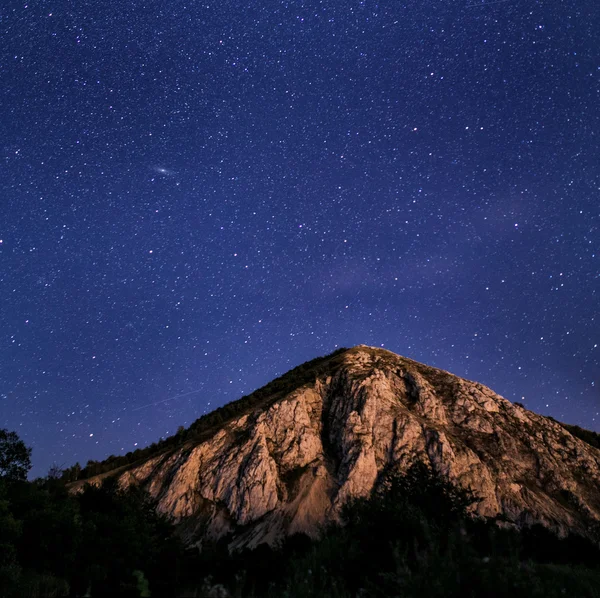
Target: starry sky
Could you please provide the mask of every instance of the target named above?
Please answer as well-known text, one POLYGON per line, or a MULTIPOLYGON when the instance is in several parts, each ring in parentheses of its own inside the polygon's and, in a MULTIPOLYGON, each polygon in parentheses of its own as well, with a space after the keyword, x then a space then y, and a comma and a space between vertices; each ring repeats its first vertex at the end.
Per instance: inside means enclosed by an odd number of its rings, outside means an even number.
POLYGON ((311 358, 360 343, 379 346, 482 383, 535 411, 600 431, 600 183, 599 12, 594 0, 302 1, 4 0, 0 8, 0 426, 16 431, 33 449, 33 475, 45 475, 52 464, 65 466, 141 448, 311 358))

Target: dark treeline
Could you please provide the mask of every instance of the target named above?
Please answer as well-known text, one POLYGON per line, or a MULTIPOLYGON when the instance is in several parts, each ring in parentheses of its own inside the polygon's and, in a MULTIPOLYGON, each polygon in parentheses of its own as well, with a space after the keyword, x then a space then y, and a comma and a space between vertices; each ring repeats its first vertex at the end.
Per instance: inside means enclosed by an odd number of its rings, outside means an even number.
POLYGON ((455 488, 420 463, 404 474, 384 474, 371 498, 358 500, 344 508, 340 522, 323 530, 319 541, 296 535, 275 548, 262 545, 255 550, 230 554, 227 547, 231 538, 186 549, 176 535, 176 528, 156 512, 156 504, 140 488, 120 489, 114 476, 106 479, 101 487, 86 485, 80 493, 71 495, 58 475, 28 483, 24 478, 29 465, 29 451, 15 435, 0 443, 0 461, 18 462, 0 475, 0 596, 10 598, 102 596, 129 597, 166 596, 301 598, 345 598, 399 596, 406 598, 494 598, 555 598, 566 596, 600 598, 600 552, 597 541, 573 535, 561 539, 540 525, 517 531, 503 521, 472 519, 467 509, 478 499, 469 492, 455 488))
POLYGON ((142 449, 138 449, 121 456, 111 456, 102 461, 89 460, 84 468, 78 463, 63 470, 62 479, 67 483, 85 479, 150 458, 177 448, 188 442, 197 442, 208 436, 221 426, 231 420, 257 409, 266 407, 300 386, 313 382, 331 365, 331 360, 348 349, 341 348, 326 356, 318 357, 302 364, 250 394, 216 409, 193 422, 187 429, 180 427, 176 434, 142 449))
POLYGON ((573 534, 561 539, 540 524, 519 530, 500 520, 474 519, 468 515, 468 508, 476 499, 472 494, 454 487, 419 463, 403 475, 389 473, 371 498, 356 501, 345 508, 341 523, 325 529, 319 541, 311 541, 305 537, 293 537, 276 550, 264 546, 241 554, 228 555, 224 542, 206 549, 199 566, 195 564, 196 586, 204 585, 206 597, 220 585, 232 596, 351 598, 365 597, 440 598, 558 598, 566 595, 581 598, 600 598, 600 550, 596 541, 573 534))
POLYGON ((156 512, 155 505, 144 492, 134 489, 125 492, 118 488, 113 477, 100 488, 88 486, 77 496, 68 495, 63 483, 55 479, 38 480, 34 482, 0 480, 0 595, 4 598, 33 598, 51 596, 171 596, 178 585, 179 566, 184 562, 184 548, 175 535, 172 524, 156 512))
POLYGON ((596 448, 600 449, 600 434, 580 427, 580 426, 562 423, 550 417, 549 419, 551 419, 562 426, 574 436, 582 440, 588 444, 596 448))
POLYGON ((150 587, 155 595, 170 595, 177 586, 178 567, 183 561, 184 550, 171 523, 157 512, 156 505, 143 490, 135 487, 126 491, 119 488, 116 478, 109 478, 101 487, 87 486, 77 495, 69 494, 64 483, 55 471, 46 478, 29 482, 26 478, 31 465, 31 452, 13 431, 0 430, 0 595, 4 598, 29 598, 60 596, 150 596, 150 587))

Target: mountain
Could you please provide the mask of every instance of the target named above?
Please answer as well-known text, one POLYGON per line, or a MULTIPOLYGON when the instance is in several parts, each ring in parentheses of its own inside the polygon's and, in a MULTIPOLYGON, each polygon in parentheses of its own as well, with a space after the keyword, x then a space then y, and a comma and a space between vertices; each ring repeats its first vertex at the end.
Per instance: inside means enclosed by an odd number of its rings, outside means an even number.
POLYGON ((572 531, 590 536, 600 522, 600 451, 575 435, 562 424, 532 412, 497 395, 487 387, 381 349, 361 345, 315 360, 290 372, 250 396, 219 410, 220 415, 199 419, 174 447, 173 442, 158 446, 151 457, 72 485, 73 492, 86 482, 97 483, 107 475, 116 475, 123 486, 140 485, 158 500, 159 509, 174 518, 188 542, 231 535, 231 548, 254 547, 264 542, 273 544, 283 537, 299 532, 315 536, 323 523, 336 519, 342 506, 350 499, 369 495, 383 473, 394 469, 405 472, 414 462, 422 462, 458 486, 471 489, 480 500, 473 507, 475 515, 498 518, 499 525, 520 526, 539 523, 562 535, 572 531))

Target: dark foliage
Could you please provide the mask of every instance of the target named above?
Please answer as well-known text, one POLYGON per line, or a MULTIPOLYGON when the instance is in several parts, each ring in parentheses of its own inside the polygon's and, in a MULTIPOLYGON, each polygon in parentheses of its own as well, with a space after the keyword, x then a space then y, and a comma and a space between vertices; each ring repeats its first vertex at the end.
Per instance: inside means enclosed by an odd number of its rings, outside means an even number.
POLYGON ((221 426, 235 418, 270 405, 298 387, 315 381, 331 364, 331 360, 345 352, 347 348, 341 348, 330 354, 305 362, 247 396, 227 404, 199 418, 187 430, 181 426, 176 434, 144 448, 119 456, 112 455, 101 462, 90 460, 83 469, 78 463, 63 471, 63 482, 72 482, 112 471, 175 449, 188 442, 197 442, 211 435, 221 426))
POLYGON ((157 514, 156 505, 143 490, 135 488, 125 491, 120 489, 114 479, 108 478, 101 487, 87 486, 77 498, 83 531, 79 560, 78 574, 71 582, 81 590, 91 586, 92 595, 137 595, 136 590, 140 576, 148 580, 149 587, 160 595, 167 594, 177 587, 178 564, 182 554, 181 546, 174 536, 174 529, 168 520, 157 514))
POLYGON ((558 422, 559 423, 574 436, 582 440, 593 447, 600 449, 600 434, 580 427, 576 425, 571 425, 558 422))
POLYGON ((156 595, 170 595, 178 586, 178 573, 183 557, 183 548, 174 535, 174 528, 166 519, 157 514, 154 503, 139 489, 122 491, 110 479, 100 488, 88 486, 77 496, 69 495, 63 484, 43 480, 34 482, 16 482, 2 485, 2 498, 0 505, 0 596, 13 597, 54 595, 61 596, 140 596, 140 588, 146 586, 156 595))
POLYGON ((28 472, 31 467, 31 449, 27 447, 15 432, 10 432, 5 429, 0 429, 0 478, 12 480, 25 480, 28 472))
POLYGON ((0 480, 0 596, 7 598, 49 596, 141 596, 145 587, 156 595, 172 595, 177 592, 179 568, 183 562, 183 548, 175 536, 173 525, 157 513, 155 504, 141 489, 121 490, 111 478, 101 487, 86 486, 80 494, 73 496, 68 493, 63 482, 54 475, 32 482, 5 477, 0 480))

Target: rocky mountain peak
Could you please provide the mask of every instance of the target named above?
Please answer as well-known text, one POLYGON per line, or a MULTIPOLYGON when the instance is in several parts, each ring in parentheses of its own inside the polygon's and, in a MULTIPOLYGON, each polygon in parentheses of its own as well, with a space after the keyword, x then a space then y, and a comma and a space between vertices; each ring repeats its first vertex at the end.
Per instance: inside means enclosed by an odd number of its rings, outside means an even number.
POLYGON ((476 516, 499 517, 509 526, 538 522, 562 534, 571 529, 585 534, 600 521, 600 451, 570 433, 563 425, 504 399, 485 386, 411 360, 384 349, 360 345, 302 365, 229 409, 223 421, 211 427, 198 425, 201 433, 152 457, 114 472, 122 485, 143 485, 158 501, 160 510, 173 517, 189 541, 231 535, 231 548, 253 547, 263 542, 275 543, 284 536, 299 532, 314 536, 323 523, 336 518, 348 499, 369 495, 383 472, 392 469, 403 471, 419 460, 461 487, 471 488, 480 500, 473 508, 476 516))

